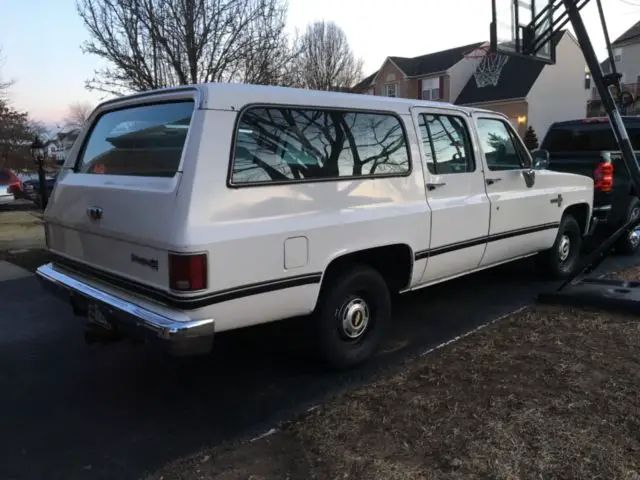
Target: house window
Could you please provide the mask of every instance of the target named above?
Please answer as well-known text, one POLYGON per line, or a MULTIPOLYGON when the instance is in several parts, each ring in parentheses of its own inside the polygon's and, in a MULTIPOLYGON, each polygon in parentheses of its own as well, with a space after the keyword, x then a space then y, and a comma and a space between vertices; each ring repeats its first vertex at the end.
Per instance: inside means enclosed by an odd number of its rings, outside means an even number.
POLYGON ((397 84, 393 83, 391 84, 387 84, 385 87, 385 96, 390 97, 397 97, 398 95, 397 88, 397 84))
POLYGON ((441 100, 440 83, 440 77, 433 77, 435 78, 421 79, 421 99, 426 100, 441 100))
POLYGON ((621 61, 622 53, 622 48, 615 48, 613 54, 614 52, 614 60, 615 62, 619 62, 621 61))
POLYGON ((389 73, 386 77, 386 82, 394 82, 396 79, 396 75, 393 73, 389 73))

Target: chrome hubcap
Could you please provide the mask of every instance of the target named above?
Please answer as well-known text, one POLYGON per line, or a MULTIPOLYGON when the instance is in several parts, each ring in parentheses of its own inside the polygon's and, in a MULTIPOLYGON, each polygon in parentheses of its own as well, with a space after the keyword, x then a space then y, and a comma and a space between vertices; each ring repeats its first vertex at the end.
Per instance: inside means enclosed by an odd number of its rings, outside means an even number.
POLYGON ((566 235, 562 235, 559 245, 559 257, 561 262, 566 261, 569 256, 571 248, 571 239, 566 235))
MULTIPOLYGON (((629 241, 634 245, 640 242, 640 225, 638 226, 637 226, 629 232, 629 241)), ((637 218, 640 213, 640 208, 634 208, 631 213, 630 218, 630 220, 636 218, 637 218)))
POLYGON ((368 304, 361 298, 357 297, 349 300, 339 311, 339 316, 341 323, 343 334, 350 339, 356 339, 362 336, 367 329, 370 319, 370 310, 368 304))

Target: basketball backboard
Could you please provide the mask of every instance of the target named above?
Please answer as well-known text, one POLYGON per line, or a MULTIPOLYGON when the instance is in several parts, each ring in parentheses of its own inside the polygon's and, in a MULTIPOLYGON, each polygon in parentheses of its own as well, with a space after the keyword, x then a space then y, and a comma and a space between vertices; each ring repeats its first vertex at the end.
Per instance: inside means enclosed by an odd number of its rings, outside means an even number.
POLYGON ((562 0, 492 0, 491 42, 490 50, 496 53, 510 55, 520 55, 551 64, 555 63, 555 49, 552 39, 552 22, 554 13, 562 6, 562 0))

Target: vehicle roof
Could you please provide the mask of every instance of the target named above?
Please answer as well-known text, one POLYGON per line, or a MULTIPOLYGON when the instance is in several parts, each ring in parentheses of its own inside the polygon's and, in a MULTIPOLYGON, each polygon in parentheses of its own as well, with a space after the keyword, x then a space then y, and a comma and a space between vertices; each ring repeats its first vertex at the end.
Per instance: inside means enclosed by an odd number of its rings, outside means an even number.
POLYGON ((200 108, 226 110, 239 110, 249 104, 262 104, 275 103, 287 105, 297 105, 312 104, 319 107, 334 107, 391 111, 401 114, 409 113, 411 107, 418 106, 453 109, 470 114, 474 112, 482 112, 503 115, 499 113, 484 109, 460 106, 445 102, 368 95, 364 94, 308 90, 299 88, 227 83, 208 83, 186 86, 160 89, 122 97, 102 103, 101 106, 106 106, 112 103, 118 103, 123 101, 134 100, 138 97, 146 97, 196 89, 200 94, 201 99, 200 108))
MULTIPOLYGON (((609 122, 608 117, 590 117, 586 118, 576 119, 554 122, 550 127, 551 128, 557 126, 568 126, 581 125, 604 124, 609 122)), ((640 123, 640 116, 621 116, 623 123, 627 124, 631 124, 640 123)))

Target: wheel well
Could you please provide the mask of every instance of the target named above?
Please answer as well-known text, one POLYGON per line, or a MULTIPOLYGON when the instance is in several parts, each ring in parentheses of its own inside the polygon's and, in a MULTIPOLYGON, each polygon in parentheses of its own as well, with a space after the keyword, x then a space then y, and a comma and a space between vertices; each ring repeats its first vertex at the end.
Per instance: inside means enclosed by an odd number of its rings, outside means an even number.
POLYGON ((323 282, 332 275, 337 273, 348 265, 355 263, 361 263, 366 264, 378 271, 385 280, 390 291, 394 293, 408 287, 411 279, 413 264, 413 253, 410 247, 405 244, 395 244, 362 250, 346 254, 332 260, 326 269, 323 282))
POLYGON ((564 212, 564 216, 570 214, 575 218, 579 225, 583 236, 586 232, 588 222, 589 208, 588 204, 584 203, 576 204, 567 207, 564 212))

